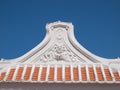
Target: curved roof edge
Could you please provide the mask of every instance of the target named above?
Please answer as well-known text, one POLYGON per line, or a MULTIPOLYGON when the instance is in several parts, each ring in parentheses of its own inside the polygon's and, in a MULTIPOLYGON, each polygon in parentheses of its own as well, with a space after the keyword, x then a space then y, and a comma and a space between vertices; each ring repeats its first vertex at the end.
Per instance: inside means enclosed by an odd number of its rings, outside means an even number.
POLYGON ((57 21, 52 23, 46 24, 46 28, 47 32, 45 37, 43 41, 34 48, 27 53, 20 57, 13 59, 12 59, 8 61, 4 59, 1 60, 0 63, 5 64, 7 64, 5 65, 12 63, 10 64, 26 63, 26 64, 33 63, 53 63, 55 64, 59 62, 60 63, 92 63, 92 64, 97 63, 102 63, 109 66, 109 65, 114 68, 119 69, 120 69, 120 59, 109 59, 100 57, 93 54, 86 49, 79 43, 78 42, 75 38, 74 33, 74 27, 72 23, 57 21))

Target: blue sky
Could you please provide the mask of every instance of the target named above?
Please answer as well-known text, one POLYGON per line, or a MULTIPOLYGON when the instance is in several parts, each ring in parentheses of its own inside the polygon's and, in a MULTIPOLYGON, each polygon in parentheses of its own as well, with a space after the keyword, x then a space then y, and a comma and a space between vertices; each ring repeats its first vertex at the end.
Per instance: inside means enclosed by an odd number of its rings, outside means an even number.
POLYGON ((0 58, 10 59, 19 57, 20 56, 26 53, 33 48, 42 41, 45 36, 46 32, 45 27, 46 23, 57 21, 59 20, 67 22, 71 22, 74 24, 75 30, 75 35, 78 41, 79 42, 87 49, 91 52, 99 56, 107 58, 115 58, 120 57, 120 0, 0 0, 0 58))

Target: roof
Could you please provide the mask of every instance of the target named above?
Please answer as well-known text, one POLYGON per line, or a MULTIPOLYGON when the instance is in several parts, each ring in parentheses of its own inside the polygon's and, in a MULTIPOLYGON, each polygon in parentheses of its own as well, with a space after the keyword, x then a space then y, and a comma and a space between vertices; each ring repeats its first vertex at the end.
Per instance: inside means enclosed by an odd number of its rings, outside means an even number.
POLYGON ((120 60, 118 59, 111 59, 111 60, 97 56, 93 54, 87 50, 81 45, 78 43, 74 36, 74 29, 72 23, 68 23, 59 21, 57 22, 51 23, 46 25, 47 34, 46 35, 45 39, 38 45, 30 51, 24 55, 15 59, 8 60, 4 60, 4 59, 0 61, 0 82, 28 82, 32 83, 37 82, 43 83, 41 82, 56 83, 120 83, 120 60))
POLYGON ((81 82, 88 83, 119 83, 120 79, 120 72, 116 71, 117 70, 112 70, 112 69, 106 66, 104 66, 101 64, 92 65, 88 64, 89 65, 84 64, 78 65, 36 65, 32 64, 34 65, 19 65, 9 68, 5 71, 1 72, 0 79, 1 82, 41 82, 39 83, 45 82, 52 83, 50 82, 63 83, 68 83, 72 82, 77 83, 81 82))

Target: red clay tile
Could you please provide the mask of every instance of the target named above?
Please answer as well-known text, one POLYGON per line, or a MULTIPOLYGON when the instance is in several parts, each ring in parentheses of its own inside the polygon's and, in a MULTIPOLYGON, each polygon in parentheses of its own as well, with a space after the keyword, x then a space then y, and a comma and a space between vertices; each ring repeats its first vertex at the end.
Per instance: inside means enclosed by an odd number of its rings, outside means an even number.
POLYGON ((99 81, 103 81, 103 75, 100 67, 96 67, 96 70, 98 78, 99 81))
POLYGON ((6 72, 2 72, 0 76, 0 81, 4 80, 4 78, 6 74, 6 72))
POLYGON ((114 77, 116 81, 120 81, 120 77, 118 73, 119 72, 113 72, 114 77))
POLYGON ((81 72, 82 80, 85 81, 87 80, 86 72, 86 68, 85 67, 81 67, 81 72))
POLYGON ((43 66, 42 71, 40 79, 41 81, 45 81, 46 79, 46 75, 47 67, 44 67, 43 66))
POLYGON ((23 71, 24 68, 23 67, 19 67, 18 71, 16 75, 16 80, 21 80, 21 78, 23 71))
MULTIPOLYGON (((40 67, 35 67, 32 75, 32 81, 37 81, 38 79, 38 77, 39 77, 41 81, 45 81, 46 79, 47 70, 47 66, 43 66, 42 69, 41 73, 41 77, 38 76, 39 72, 40 67)), ((65 81, 71 81, 71 67, 65 67, 64 72, 65 70, 64 74, 65 72, 64 77, 65 75, 65 81)), ((48 81, 54 81, 55 75, 54 77, 55 73, 55 67, 51 67, 49 68, 48 77, 48 81)), ((89 77, 91 81, 95 81, 96 80, 95 75, 95 73, 93 67, 88 67, 88 71, 89 77)), ((22 75, 25 68, 23 67, 19 67, 16 74, 15 80, 17 81, 21 80, 22 75)), ((96 67, 96 71, 97 75, 99 81, 104 81, 103 74, 101 68, 102 67, 96 67)), ((75 81, 79 81, 79 74, 78 67, 73 67, 73 80, 75 81)), ((86 67, 82 67, 80 68, 81 76, 82 81, 86 81, 87 79, 86 67)), ((57 80, 58 81, 62 81, 63 76, 61 75, 63 74, 62 71, 63 73, 62 67, 58 67, 56 68, 57 70, 57 78, 56 76, 57 80)), ((6 80, 10 81, 12 80, 15 73, 16 68, 11 68, 9 72, 6 80)), ((25 82, 27 80, 29 80, 31 73, 32 67, 27 67, 25 73, 24 78, 25 82)), ((111 81, 112 79, 111 74, 108 68, 104 68, 104 72, 106 77, 105 77, 107 81, 111 81)), ((115 72, 112 72, 114 77, 113 77, 116 81, 120 81, 120 77, 117 71, 113 71, 115 72)), ((4 80, 5 76, 6 76, 6 72, 1 72, 0 77, 0 81, 4 80)))
POLYGON ((70 67, 65 67, 65 79, 66 81, 70 81, 71 80, 70 67))
POLYGON ((73 79, 76 81, 80 80, 79 79, 78 71, 78 67, 74 67, 73 70, 73 79))
POLYGON ((29 80, 30 75, 32 67, 27 67, 26 72, 24 78, 24 80, 29 80))
POLYGON ((32 78, 33 81, 37 81, 38 79, 39 67, 35 67, 34 70, 32 78))
POLYGON ((14 69, 10 69, 10 71, 7 78, 8 81, 12 80, 15 70, 15 67, 14 69))
POLYGON ((95 79, 95 77, 94 72, 92 67, 89 67, 88 69, 91 82, 92 81, 96 80, 95 79))
POLYGON ((110 81, 112 80, 110 72, 108 68, 104 68, 104 70, 106 77, 107 80, 110 81))
POLYGON ((48 79, 49 81, 53 81, 54 79, 54 67, 50 67, 50 69, 48 79))
POLYGON ((62 67, 57 67, 57 79, 58 81, 62 81, 62 67))

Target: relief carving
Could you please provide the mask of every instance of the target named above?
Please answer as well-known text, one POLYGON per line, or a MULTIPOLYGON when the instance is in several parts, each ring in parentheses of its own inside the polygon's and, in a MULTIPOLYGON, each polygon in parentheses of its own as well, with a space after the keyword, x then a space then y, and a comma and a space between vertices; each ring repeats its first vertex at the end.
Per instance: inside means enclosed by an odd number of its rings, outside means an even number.
POLYGON ((79 57, 78 57, 71 52, 71 51, 67 49, 65 45, 60 46, 56 44, 55 44, 53 48, 48 51, 43 55, 40 57, 40 61, 45 62, 55 61, 59 61, 72 62, 78 62, 79 61, 79 57))
MULTIPOLYGON (((64 41, 63 37, 65 37, 65 31, 64 30, 66 29, 59 28, 54 30, 55 34, 55 40, 56 40, 52 47, 48 50, 42 55, 40 57, 40 62, 50 62, 55 61, 60 62, 58 61, 72 62, 80 62, 80 59, 80 58, 71 51, 67 46, 64 41)), ((83 63, 84 61, 81 60, 83 63)))

